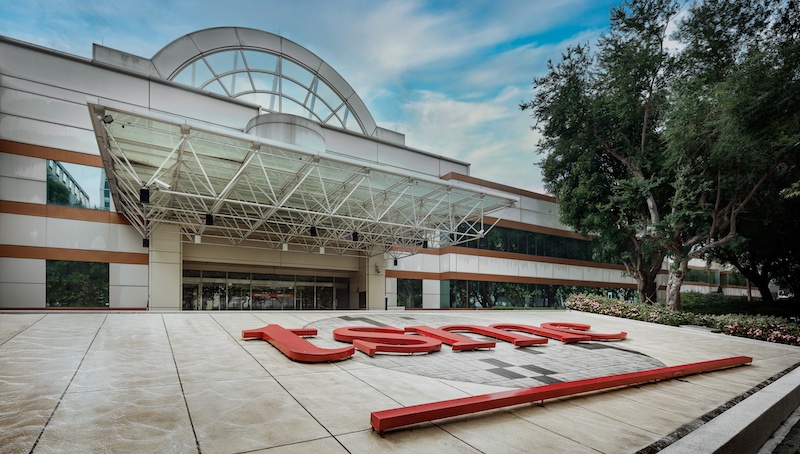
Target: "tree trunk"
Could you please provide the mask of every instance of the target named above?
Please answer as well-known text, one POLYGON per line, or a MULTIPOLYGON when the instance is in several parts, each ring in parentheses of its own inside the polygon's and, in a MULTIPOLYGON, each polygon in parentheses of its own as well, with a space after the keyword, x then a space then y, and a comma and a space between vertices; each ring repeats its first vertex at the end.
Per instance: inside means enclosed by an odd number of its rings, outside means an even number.
POLYGON ((674 262, 670 269, 670 273, 667 288, 667 297, 666 308, 673 310, 681 310, 681 300, 680 295, 682 284, 684 280, 688 266, 689 259, 688 257, 678 262, 676 267, 674 262))
POLYGON ((657 285, 654 279, 649 279, 645 277, 637 279, 637 288, 639 300, 641 302, 649 304, 653 304, 657 303, 657 285))

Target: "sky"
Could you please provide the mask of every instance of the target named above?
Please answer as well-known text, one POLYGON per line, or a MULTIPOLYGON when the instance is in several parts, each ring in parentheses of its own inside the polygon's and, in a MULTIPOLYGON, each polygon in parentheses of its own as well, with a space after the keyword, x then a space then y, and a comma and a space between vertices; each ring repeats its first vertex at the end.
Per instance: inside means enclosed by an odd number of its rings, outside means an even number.
POLYGON ((537 137, 529 111, 520 111, 519 105, 533 98, 533 79, 546 73, 548 60, 558 61, 567 46, 587 42, 593 45, 609 24, 609 10, 618 1, 604 0, 332 0, 229 0, 221 2, 178 0, 147 0, 101 3, 78 0, 0 1, 0 35, 90 58, 93 42, 149 59, 173 40, 192 32, 210 27, 231 26, 256 28, 285 37, 314 52, 346 79, 362 99, 379 126, 405 134, 407 146, 470 163, 471 176, 540 193, 546 193, 537 163, 543 158, 537 151, 537 137))

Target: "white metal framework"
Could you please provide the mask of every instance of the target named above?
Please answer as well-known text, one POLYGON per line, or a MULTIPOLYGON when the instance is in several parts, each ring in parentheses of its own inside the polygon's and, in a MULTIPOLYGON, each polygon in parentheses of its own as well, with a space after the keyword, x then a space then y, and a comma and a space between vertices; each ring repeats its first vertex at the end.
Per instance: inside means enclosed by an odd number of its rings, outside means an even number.
POLYGON ((353 255, 399 254, 416 252, 421 248, 458 244, 482 237, 492 226, 483 224, 484 215, 501 216, 497 211, 509 208, 516 202, 515 198, 466 184, 397 173, 303 149, 297 146, 242 133, 223 133, 177 120, 156 117, 90 103, 94 129, 116 207, 146 239, 161 224, 180 225, 186 242, 198 241, 236 246, 353 255))

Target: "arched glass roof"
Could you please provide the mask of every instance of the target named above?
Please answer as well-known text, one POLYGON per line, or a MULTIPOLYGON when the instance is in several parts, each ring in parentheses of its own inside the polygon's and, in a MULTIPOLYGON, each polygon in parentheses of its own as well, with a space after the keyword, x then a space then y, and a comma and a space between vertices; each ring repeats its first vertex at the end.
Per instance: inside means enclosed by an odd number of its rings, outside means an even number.
POLYGON ((152 60, 160 75, 169 80, 225 96, 259 105, 264 112, 277 112, 291 114, 317 122, 372 136, 376 129, 375 122, 361 100, 347 82, 326 63, 308 50, 282 37, 258 30, 232 27, 223 27, 198 31, 175 40, 156 54, 152 60))
POLYGON ((333 125, 363 134, 364 130, 347 104, 319 75, 314 73, 287 57, 259 50, 234 49, 201 56, 187 65, 172 78, 173 81, 259 105, 265 112, 278 112, 291 114, 317 122, 333 125))

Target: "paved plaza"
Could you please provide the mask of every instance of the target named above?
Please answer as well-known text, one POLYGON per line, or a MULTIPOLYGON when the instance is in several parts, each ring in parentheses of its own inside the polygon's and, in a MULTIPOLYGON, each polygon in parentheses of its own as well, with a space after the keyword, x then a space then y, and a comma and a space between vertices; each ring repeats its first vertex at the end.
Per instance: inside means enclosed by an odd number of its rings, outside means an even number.
POLYGON ((678 430, 715 411, 800 362, 800 348, 726 336, 691 327, 670 327, 579 312, 542 310, 536 311, 247 312, 146 313, 94 312, 0 312, 0 453, 95 452, 311 453, 454 452, 516 452, 622 453, 650 449, 678 430), (287 328, 317 327, 319 334, 310 341, 324 348, 342 347, 331 335, 334 328, 354 325, 393 326, 514 323, 536 325, 548 322, 583 323, 602 333, 628 332, 626 341, 565 344, 551 339, 546 345, 517 348, 500 340, 492 350, 454 352, 447 346, 430 355, 366 355, 357 351, 352 358, 329 364, 294 363, 265 341, 241 339, 241 331, 275 323, 287 328), (668 381, 521 406, 435 421, 387 432, 383 437, 370 429, 370 413, 374 411, 513 389, 741 355, 754 357, 752 365, 668 381))

